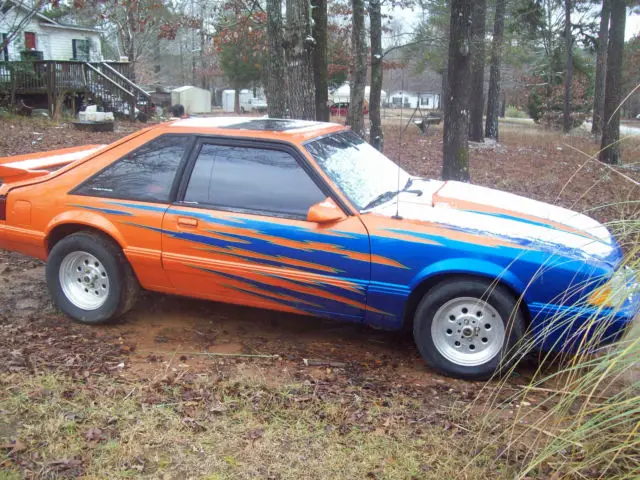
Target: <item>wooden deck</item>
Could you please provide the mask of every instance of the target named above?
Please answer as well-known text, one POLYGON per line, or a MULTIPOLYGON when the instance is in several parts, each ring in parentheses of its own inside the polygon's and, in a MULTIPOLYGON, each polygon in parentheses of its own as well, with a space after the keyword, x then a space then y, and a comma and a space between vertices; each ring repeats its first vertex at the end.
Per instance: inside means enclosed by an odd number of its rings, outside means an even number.
POLYGON ((46 94, 51 114, 55 106, 55 100, 59 94, 78 92, 88 92, 101 101, 106 107, 115 112, 126 113, 133 117, 136 105, 147 104, 148 94, 129 79, 129 64, 125 62, 94 62, 68 61, 48 61, 0 62, 0 94, 10 95, 13 100, 17 96, 46 94))

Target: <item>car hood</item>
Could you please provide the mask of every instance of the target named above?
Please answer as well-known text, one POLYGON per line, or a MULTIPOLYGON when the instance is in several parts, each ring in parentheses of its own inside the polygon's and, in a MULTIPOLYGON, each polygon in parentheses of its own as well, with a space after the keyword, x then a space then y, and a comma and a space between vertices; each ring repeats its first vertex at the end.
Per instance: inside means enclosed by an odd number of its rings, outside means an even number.
POLYGON ((405 222, 436 223, 453 230, 460 230, 509 240, 530 249, 545 250, 558 254, 585 259, 598 259, 614 265, 620 261, 620 250, 607 228, 592 218, 574 211, 501 191, 460 182, 413 179, 411 186, 394 200, 374 208, 370 212, 391 217, 397 213, 405 222))

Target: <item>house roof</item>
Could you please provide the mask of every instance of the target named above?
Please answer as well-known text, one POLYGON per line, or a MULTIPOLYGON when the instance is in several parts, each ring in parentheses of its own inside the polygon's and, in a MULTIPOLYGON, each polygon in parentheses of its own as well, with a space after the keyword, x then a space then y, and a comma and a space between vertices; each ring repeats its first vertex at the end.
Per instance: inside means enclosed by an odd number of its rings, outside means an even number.
MULTIPOLYGON (((38 18, 41 22, 41 26, 45 27, 63 29, 75 30, 93 32, 97 33, 101 33, 101 30, 95 29, 90 27, 86 27, 74 25, 64 24, 56 21, 48 17, 40 12, 36 12, 34 16, 38 18)), ((31 8, 25 5, 19 1, 12 1, 13 5, 17 8, 19 8, 25 11, 30 12, 31 8)))
POLYGON ((45 23, 40 25, 48 28, 65 29, 72 30, 85 31, 95 33, 102 33, 102 31, 94 28, 66 24, 56 23, 49 24, 45 23))

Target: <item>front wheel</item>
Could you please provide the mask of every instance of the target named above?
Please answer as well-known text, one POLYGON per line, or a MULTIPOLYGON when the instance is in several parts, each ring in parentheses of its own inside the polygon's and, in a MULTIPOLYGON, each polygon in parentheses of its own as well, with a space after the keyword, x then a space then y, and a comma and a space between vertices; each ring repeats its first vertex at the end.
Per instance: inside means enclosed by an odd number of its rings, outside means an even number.
POLYGON ((504 372, 512 363, 516 357, 513 352, 514 347, 524 334, 525 322, 516 300, 510 292, 500 285, 477 279, 452 279, 442 282, 429 290, 418 306, 414 320, 414 338, 421 355, 431 367, 446 375, 463 379, 478 380, 489 378, 495 373, 504 372))
POLYGON ((139 285, 131 268, 121 249, 110 240, 99 234, 91 232, 78 232, 62 239, 51 250, 46 267, 47 284, 52 297, 58 308, 73 319, 82 323, 93 324, 102 323, 120 316, 130 309, 134 304, 140 289, 139 285))

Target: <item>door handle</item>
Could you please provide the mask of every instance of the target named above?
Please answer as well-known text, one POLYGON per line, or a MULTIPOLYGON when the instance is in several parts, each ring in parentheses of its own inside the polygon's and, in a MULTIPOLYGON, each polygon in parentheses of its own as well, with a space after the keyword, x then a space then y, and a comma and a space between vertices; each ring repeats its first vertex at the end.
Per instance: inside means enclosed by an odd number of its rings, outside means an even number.
POLYGON ((193 218, 182 217, 178 217, 177 222, 179 226, 194 228, 198 226, 198 222, 197 219, 193 218))

